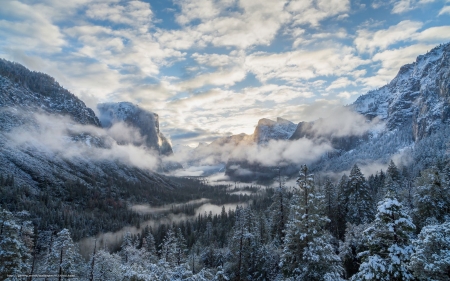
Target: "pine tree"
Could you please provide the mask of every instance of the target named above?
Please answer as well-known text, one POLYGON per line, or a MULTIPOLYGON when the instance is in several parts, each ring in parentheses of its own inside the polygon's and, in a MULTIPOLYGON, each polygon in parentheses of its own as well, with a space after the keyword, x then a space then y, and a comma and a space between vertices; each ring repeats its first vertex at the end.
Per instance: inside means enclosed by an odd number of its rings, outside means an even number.
MULTIPOLYGON (((10 212, 2 209, 0 209, 0 278, 3 280, 7 280, 8 275, 15 276, 29 273, 31 268, 31 253, 33 246, 33 242, 28 234, 29 230, 28 222, 22 223, 10 212)), ((15 280, 14 277, 8 280, 15 280)))
POLYGON ((394 280, 413 280, 413 276, 408 267, 411 255, 413 251, 412 245, 410 237, 415 227, 410 218, 405 212, 401 203, 394 197, 392 193, 388 193, 385 199, 378 204, 378 212, 372 225, 368 228, 364 232, 367 237, 368 243, 367 242, 368 250, 360 254, 363 256, 363 262, 360 267, 358 273, 353 276, 351 280, 394 280))
POLYGON ((322 208, 324 207, 323 196, 317 195, 315 189, 313 175, 308 173, 307 165, 303 165, 297 182, 299 187, 294 194, 291 202, 289 219, 287 223, 283 254, 281 260, 285 275, 307 280, 327 280, 324 278, 339 280, 342 272, 342 268, 340 264, 340 259, 335 253, 333 248, 330 244, 331 236, 326 232, 325 227, 329 220, 324 216, 322 208))
POLYGON ((181 264, 186 262, 187 247, 185 238, 184 237, 182 233, 180 228, 177 229, 176 238, 176 249, 177 249, 175 257, 177 266, 178 265, 182 265, 181 264))
POLYGON ((123 280, 121 262, 121 257, 116 254, 111 254, 102 249, 102 250, 97 251, 94 257, 95 258, 95 262, 94 266, 93 271, 94 280, 103 281, 116 281, 123 280))
POLYGON ((373 208, 372 193, 365 179, 358 166, 355 164, 352 169, 350 173, 349 180, 348 209, 346 218, 346 221, 355 224, 361 224, 370 222, 373 218, 374 212, 373 208))
POLYGON ((324 190, 324 196, 326 216, 330 219, 330 223, 328 225, 328 230, 332 233, 336 235, 337 235, 337 231, 336 202, 336 192, 335 187, 329 178, 326 178, 323 190, 324 190))
POLYGON ((338 238, 342 240, 344 238, 346 227, 346 218, 348 210, 349 190, 349 181, 348 177, 344 174, 339 181, 337 185, 337 202, 336 219, 336 223, 338 238))
POLYGON ((416 181, 417 190, 414 199, 415 207, 414 214, 415 222, 420 228, 428 224, 433 224, 435 221, 440 222, 444 222, 449 217, 450 211, 450 190, 449 186, 443 183, 442 176, 436 168, 422 171, 421 176, 416 181))
POLYGON ((410 266, 418 280, 439 281, 450 280, 450 222, 446 222, 442 224, 425 226, 420 233, 417 240, 414 240, 414 245, 415 251, 412 256, 410 266))
POLYGON ((279 187, 275 188, 275 191, 272 197, 272 204, 269 208, 271 216, 270 219, 270 228, 272 239, 277 239, 281 242, 284 238, 284 233, 286 222, 288 218, 289 210, 289 200, 287 195, 286 188, 280 178, 279 187))
POLYGON ((173 231, 172 227, 170 227, 167 231, 165 236, 160 246, 160 252, 159 250, 161 260, 166 263, 170 265, 175 265, 177 261, 177 260, 176 256, 178 251, 177 244, 177 239, 173 231))
POLYGON ((145 244, 143 244, 143 248, 145 248, 148 253, 149 257, 149 261, 152 263, 156 263, 157 261, 157 252, 155 244, 155 240, 153 236, 149 231, 148 234, 144 237, 143 241, 145 241, 145 244))
POLYGON ((358 272, 359 266, 361 263, 361 256, 358 254, 367 250, 367 237, 363 234, 364 230, 368 228, 368 224, 355 225, 348 223, 347 224, 344 241, 340 243, 339 250, 339 255, 341 258, 345 271, 345 278, 349 279, 351 277, 358 272))
MULTIPOLYGON (((52 245, 52 249, 48 256, 47 263, 48 261, 47 267, 50 274, 60 276, 59 280, 63 276, 74 276, 78 278, 82 278, 87 272, 86 267, 80 254, 79 254, 77 246, 73 242, 70 233, 67 229, 64 229, 58 232, 52 245)), ((69 277, 65 277, 64 280, 71 278, 69 277)))

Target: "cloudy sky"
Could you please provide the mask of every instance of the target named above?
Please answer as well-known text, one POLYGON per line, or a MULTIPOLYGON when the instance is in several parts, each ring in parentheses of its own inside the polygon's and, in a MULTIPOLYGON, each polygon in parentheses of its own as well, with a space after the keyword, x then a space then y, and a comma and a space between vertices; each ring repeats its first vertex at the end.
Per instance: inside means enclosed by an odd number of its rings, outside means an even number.
POLYGON ((93 108, 97 102, 118 101, 130 101, 159 114, 163 133, 169 136, 174 144, 192 144, 229 134, 252 133, 259 119, 282 117, 295 122, 314 119, 326 113, 330 105, 351 103, 361 94, 384 85, 394 77, 400 66, 414 61, 417 55, 425 53, 436 45, 450 41, 450 0, 384 0, 380 1, 342 0, 149 0, 143 1, 100 0, 96 1, 80 0, 2 0, 0 11, 0 57, 21 63, 31 69, 49 74, 93 108))

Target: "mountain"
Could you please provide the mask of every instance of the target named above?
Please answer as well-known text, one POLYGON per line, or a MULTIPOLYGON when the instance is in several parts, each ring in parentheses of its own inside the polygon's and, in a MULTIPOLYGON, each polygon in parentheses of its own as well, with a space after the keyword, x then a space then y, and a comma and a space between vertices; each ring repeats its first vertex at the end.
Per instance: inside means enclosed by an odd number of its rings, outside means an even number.
POLYGON ((405 126, 412 127, 414 141, 418 141, 429 135, 439 129, 443 124, 448 124, 450 117, 450 44, 444 44, 433 49, 425 55, 418 56, 415 62, 402 66, 399 71, 396 77, 388 84, 379 89, 370 92, 358 98, 352 106, 355 110, 369 118, 378 117, 386 122, 387 128, 391 131, 405 126))
POLYGON ((255 143, 263 145, 268 143, 271 140, 286 140, 290 138, 296 129, 297 125, 292 122, 282 118, 278 117, 276 121, 273 121, 269 119, 264 118, 259 120, 257 125, 253 134, 253 138, 255 143))
MULTIPOLYGON (((174 195, 181 185, 166 177, 151 171, 152 168, 158 167, 158 157, 136 146, 117 143, 102 126, 95 113, 79 99, 61 86, 51 77, 45 74, 31 71, 19 64, 0 59, 0 181, 8 180, 8 187, 0 188, 0 203, 3 208, 15 211, 26 210, 37 218, 45 218, 45 224, 38 223, 42 228, 51 225, 69 228, 76 239, 103 231, 117 230, 137 217, 128 210, 128 202, 143 202, 157 204, 172 202, 174 195)), ((157 136, 161 144, 158 148, 161 153, 171 153, 170 145, 159 131, 157 115, 129 106, 138 112, 137 117, 129 122, 141 129, 144 136, 157 136), (146 132, 144 122, 148 125, 146 132)))
POLYGON ((9 130, 21 122, 17 114, 13 114, 9 109, 20 110, 24 112, 31 111, 40 111, 52 114, 61 114, 70 116, 75 121, 84 125, 91 125, 99 127, 100 123, 94 112, 84 104, 81 100, 58 84, 55 79, 45 74, 31 71, 19 64, 2 59, 0 59, 0 106, 2 110, 0 113, 0 131, 9 130))
POLYGON ((322 158, 313 165, 313 169, 324 171, 346 171, 355 163, 368 166, 374 163, 387 163, 390 159, 394 158, 404 166, 412 165, 413 172, 416 173, 437 161, 443 160, 447 152, 450 135, 449 121, 450 115, 450 42, 436 47, 424 55, 418 56, 415 62, 402 66, 394 79, 386 85, 361 96, 349 107, 364 116, 368 120, 378 119, 385 123, 385 129, 377 132, 369 132, 365 141, 359 141, 346 152, 322 158))
POLYGON ((128 102, 120 102, 118 103, 103 103, 98 105, 97 108, 99 112, 99 118, 103 127, 108 128, 120 122, 124 122, 129 126, 138 130, 143 139, 143 140, 136 139, 132 140, 133 144, 138 146, 144 144, 148 148, 156 150, 161 155, 169 155, 174 154, 170 143, 164 135, 160 131, 158 114, 144 110, 138 106, 128 102))
MULTIPOLYGON (((412 170, 416 173, 435 162, 442 160, 448 152, 450 134, 450 42, 436 47, 426 54, 418 56, 415 62, 402 66, 394 79, 386 85, 361 96, 346 108, 360 114, 365 118, 368 125, 376 119, 384 124, 384 128, 377 127, 361 133, 343 135, 335 134, 329 131, 323 131, 316 129, 330 121, 321 119, 311 122, 300 122, 288 140, 293 141, 304 139, 323 141, 329 143, 332 149, 326 153, 316 161, 309 163, 312 171, 319 172, 336 172, 347 171, 356 163, 364 167, 374 166, 378 167, 393 158, 403 166, 414 164, 412 170)), ((234 180, 249 180, 256 178, 269 178, 275 175, 274 168, 231 159, 227 165, 226 173, 234 180)), ((266 134, 266 128, 276 128, 276 122, 265 119, 261 119, 257 127, 261 125, 265 129, 256 129, 254 136, 263 132, 262 137, 255 138, 262 143, 267 143, 263 137, 272 133, 266 134)), ((286 174, 294 173, 298 168, 294 163, 283 167, 286 174)), ((342 116, 331 116, 338 120, 342 116)))

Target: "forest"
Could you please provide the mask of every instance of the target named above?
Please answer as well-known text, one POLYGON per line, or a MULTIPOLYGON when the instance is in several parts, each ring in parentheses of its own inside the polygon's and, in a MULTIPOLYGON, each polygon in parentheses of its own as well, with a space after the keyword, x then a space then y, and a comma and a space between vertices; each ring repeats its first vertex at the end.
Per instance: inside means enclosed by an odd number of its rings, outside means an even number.
MULTIPOLYGON (((96 240, 88 256, 82 257, 76 241, 88 234, 79 230, 90 228, 90 232, 113 228, 115 223, 123 220, 121 224, 138 224, 149 217, 128 210, 119 198, 98 204, 104 198, 111 198, 106 193, 98 195, 99 201, 92 206, 88 203, 78 211, 64 212, 65 199, 58 202, 45 202, 45 198, 39 199, 40 205, 32 205, 54 215, 48 217, 44 212, 40 219, 27 203, 26 188, 16 186, 12 176, 1 176, 0 250, 0 280, 154 280, 387 280, 450 280, 450 225, 448 218, 450 211, 450 162, 438 161, 415 176, 408 167, 398 167, 392 160, 386 170, 365 177, 356 163, 348 175, 344 175, 338 180, 312 174, 306 165, 302 166, 295 186, 287 186, 286 179, 280 176, 275 187, 261 188, 252 195, 222 197, 227 187, 211 186, 194 179, 185 179, 192 187, 185 190, 186 196, 202 189, 205 198, 222 198, 220 202, 250 202, 227 211, 224 206, 220 214, 206 213, 170 224, 142 227, 138 233, 124 233, 121 244, 110 248, 96 240), (97 216, 111 211, 115 219, 97 216), (60 204, 51 209, 49 204, 60 204), (94 226, 103 223, 102 228, 94 226)), ((71 200, 82 200, 84 189, 77 188, 78 194, 71 194, 71 200)), ((180 207, 179 212, 191 212, 195 206, 180 207)))

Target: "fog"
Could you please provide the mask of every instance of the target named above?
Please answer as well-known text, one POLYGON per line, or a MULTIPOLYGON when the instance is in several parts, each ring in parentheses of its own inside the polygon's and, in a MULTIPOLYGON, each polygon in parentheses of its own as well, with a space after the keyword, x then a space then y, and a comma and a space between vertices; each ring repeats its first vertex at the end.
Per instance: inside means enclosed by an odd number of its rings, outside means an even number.
POLYGON ((119 145, 120 142, 128 142, 132 140, 138 140, 142 138, 137 130, 122 123, 116 124, 109 129, 105 129, 90 125, 83 125, 76 122, 66 116, 55 115, 51 115, 43 113, 29 113, 21 112, 21 118, 27 118, 33 122, 14 128, 5 135, 9 140, 8 145, 21 149, 33 148, 38 150, 51 156, 58 156, 69 160, 75 158, 79 159, 99 161, 108 160, 118 161, 142 169, 155 170, 158 166, 159 160, 156 152, 143 147, 130 144, 119 145))
MULTIPOLYGON (((101 233, 93 237, 84 238, 78 242, 82 256, 88 260, 94 249, 95 241, 97 241, 97 249, 103 248, 109 250, 118 245, 121 245, 123 237, 127 232, 134 234, 138 234, 147 226, 154 228, 162 224, 171 225, 172 223, 176 223, 187 220, 194 219, 200 214, 209 214, 210 212, 214 215, 222 213, 222 209, 224 206, 227 213, 230 209, 235 210, 237 206, 247 206, 249 202, 242 202, 242 203, 218 205, 207 203, 203 204, 195 209, 195 215, 191 216, 188 216, 184 214, 174 214, 170 213, 157 218, 148 220, 140 224, 140 228, 133 226, 127 226, 115 232, 111 232, 101 233)), ((177 204, 181 205, 195 202, 199 203, 209 199, 202 198, 197 200, 189 201, 185 203, 177 204)), ((140 213, 141 209, 142 208, 138 207, 136 211, 140 213)), ((163 212, 158 208, 154 208, 159 212, 163 212)), ((143 206, 141 205, 134 205, 137 206, 143 206)))
MULTIPOLYGON (((384 123, 377 119, 368 120, 362 115, 354 111, 349 107, 319 101, 303 109, 300 115, 310 122, 303 126, 303 133, 307 136, 296 140, 272 140, 264 145, 258 145, 253 140, 253 135, 238 135, 228 138, 223 138, 209 144, 202 144, 195 148, 184 147, 166 159, 184 164, 186 169, 175 171, 172 175, 181 176, 209 176, 230 160, 269 167, 293 164, 308 164, 314 162, 326 153, 334 150, 329 139, 338 137, 361 136, 369 132, 376 134, 384 129, 384 123)), ((251 174, 252 172, 239 167, 239 174, 251 174)))

